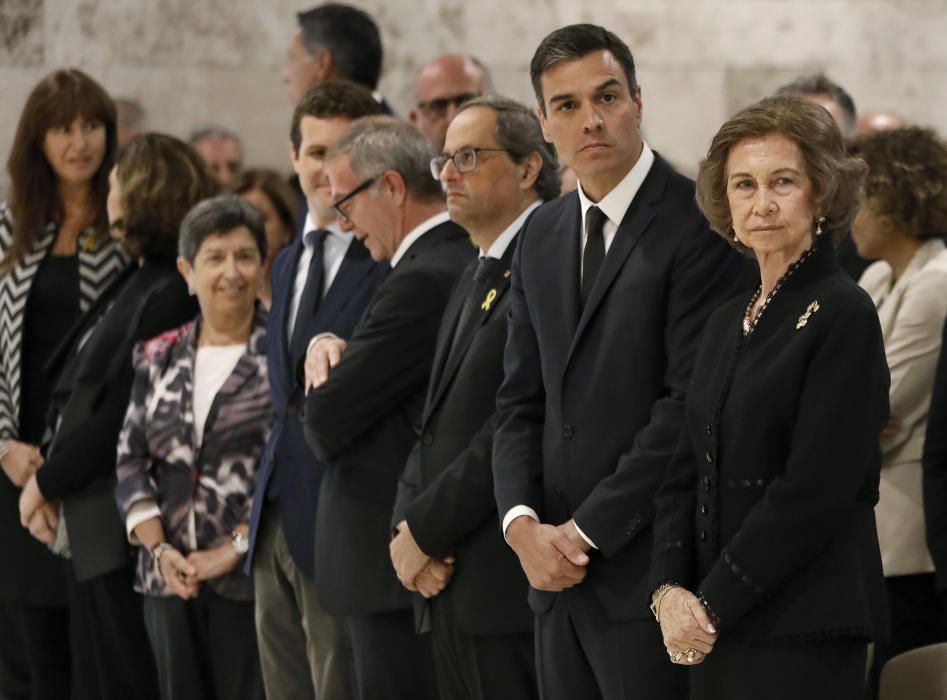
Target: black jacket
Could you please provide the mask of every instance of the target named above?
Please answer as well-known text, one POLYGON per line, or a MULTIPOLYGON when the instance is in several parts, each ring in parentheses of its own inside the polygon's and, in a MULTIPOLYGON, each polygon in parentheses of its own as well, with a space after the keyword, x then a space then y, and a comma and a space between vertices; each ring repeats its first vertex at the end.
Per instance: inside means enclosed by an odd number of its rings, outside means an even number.
POLYGON ((410 596, 398 581, 389 558, 390 522, 398 480, 415 439, 414 425, 420 417, 434 353, 437 330, 453 285, 475 251, 465 230, 448 221, 424 233, 409 249, 378 289, 346 347, 341 362, 331 371, 327 382, 307 395, 303 420, 306 440, 318 458, 327 464, 317 504, 315 546, 315 582, 323 607, 333 615, 348 615, 410 607, 410 596))
POLYGON ((652 587, 669 580, 701 593, 720 620, 721 632, 749 642, 816 636, 854 635, 875 638, 886 634, 887 618, 880 556, 873 509, 877 501, 881 458, 879 434, 888 419, 889 376, 878 316, 869 296, 838 268, 829 242, 822 242, 777 291, 752 334, 744 339, 740 325, 750 296, 744 294, 725 305, 706 323, 687 404, 686 423, 666 480, 656 499, 655 552, 652 587))
MULTIPOLYGON (((413 449, 400 486, 392 524, 405 519, 423 552, 438 558, 455 555, 455 571, 447 588, 437 598, 451 622, 467 634, 507 634, 532 630, 533 616, 526 602, 528 582, 515 555, 502 537, 493 490, 492 456, 496 392, 503 378, 502 362, 510 303, 510 265, 516 239, 482 285, 484 296, 478 298, 470 321, 475 329, 458 338, 456 350, 450 351, 461 310, 470 292, 477 261, 470 263, 451 297, 440 328, 431 380, 420 426, 420 438, 413 449), (491 303, 486 303, 490 290, 496 292, 491 303)), ((423 607, 427 603, 418 595, 415 602, 423 607)))
MULTIPOLYGON (((537 208, 520 236, 512 267, 510 334, 504 357, 505 378, 497 397, 498 428, 494 440, 494 480, 500 518, 516 505, 532 506, 543 522, 558 525, 571 517, 599 549, 591 552, 586 579, 569 594, 594 595, 613 621, 643 618, 648 612, 639 603, 645 596, 651 557, 653 501, 680 431, 685 399, 701 329, 709 315, 725 300, 750 285, 749 263, 710 230, 694 204, 694 185, 658 155, 617 230, 584 308, 579 309, 580 205, 576 192, 537 208)), ((551 607, 555 594, 530 590, 530 602, 537 613, 551 607)))
POLYGON ((56 428, 45 464, 37 473, 37 482, 46 500, 62 500, 73 565, 80 581, 120 568, 129 563, 127 539, 114 499, 117 441, 127 409, 133 380, 132 349, 134 344, 179 326, 193 318, 199 310, 194 298, 188 295, 185 282, 172 263, 145 263, 142 267, 133 266, 92 306, 52 362, 51 372, 58 376, 52 396, 56 428))
MULTIPOLYGON (((933 389, 923 453, 923 489, 927 542, 935 566, 937 590, 947 591, 947 349, 947 345, 942 344, 933 389)), ((943 338, 947 342, 947 324, 944 325, 943 338)))

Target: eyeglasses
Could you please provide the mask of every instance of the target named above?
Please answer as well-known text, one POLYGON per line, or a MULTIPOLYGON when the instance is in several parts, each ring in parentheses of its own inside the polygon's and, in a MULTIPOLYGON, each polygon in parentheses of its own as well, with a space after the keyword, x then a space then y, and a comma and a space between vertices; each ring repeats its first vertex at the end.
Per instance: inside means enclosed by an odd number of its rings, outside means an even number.
POLYGON ((439 180, 441 172, 448 161, 452 162, 458 173, 462 174, 471 172, 476 169, 478 162, 478 154, 482 152, 508 152, 508 150, 503 148, 482 148, 468 146, 458 149, 454 154, 442 154, 431 159, 430 164, 431 173, 435 180, 439 180))
POLYGON ((351 223, 347 214, 343 211, 342 206, 351 200, 360 193, 370 188, 383 174, 379 174, 368 179, 363 182, 358 186, 333 204, 331 206, 339 218, 342 223, 351 223))
POLYGON ((448 107, 452 106, 456 108, 468 101, 480 97, 479 93, 466 93, 450 97, 438 98, 418 103, 417 108, 429 119, 441 118, 446 115, 448 107))

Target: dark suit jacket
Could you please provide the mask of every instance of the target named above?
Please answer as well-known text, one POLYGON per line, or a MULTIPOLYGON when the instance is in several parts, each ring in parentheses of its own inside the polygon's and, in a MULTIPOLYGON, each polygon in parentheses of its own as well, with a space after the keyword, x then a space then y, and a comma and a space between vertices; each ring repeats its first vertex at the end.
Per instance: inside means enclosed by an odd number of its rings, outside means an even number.
MULTIPOLYGON (((302 375, 303 354, 291 356, 286 337, 289 311, 299 259, 303 251, 302 236, 297 236, 293 243, 280 253, 274 264, 272 274, 272 303, 267 325, 267 361, 274 411, 274 425, 258 469, 254 500, 250 518, 249 549, 245 569, 249 574, 262 513, 271 484, 275 487, 283 533, 296 566, 306 577, 313 578, 313 553, 316 506, 321 482, 326 466, 312 454, 304 439, 300 415, 304 399, 302 375)), ((332 283, 313 315, 300 321, 307 338, 327 331, 347 340, 385 273, 386 266, 375 264, 361 241, 353 240, 332 283)))
MULTIPOLYGON (((507 634, 532 630, 533 618, 525 599, 529 585, 516 557, 502 537, 493 491, 492 458, 493 433, 496 427, 495 396, 504 374, 502 362, 510 303, 510 266, 515 244, 515 238, 482 287, 487 290, 474 309, 474 329, 460 337, 454 353, 449 353, 460 313, 472 286, 477 260, 468 265, 450 300, 439 331, 433 369, 420 428, 421 436, 411 453, 399 490, 393 525, 405 518, 422 551, 437 558, 456 556, 455 572, 447 588, 437 597, 441 608, 458 628, 469 634, 507 634), (491 289, 497 294, 486 310, 482 305, 491 289)), ((414 600, 421 613, 426 602, 419 594, 414 600)))
POLYGON ((49 371, 58 377, 52 393, 52 406, 59 420, 46 461, 37 474, 37 482, 46 500, 62 500, 73 564, 77 577, 82 581, 129 564, 127 539, 114 499, 117 441, 127 408, 133 380, 132 349, 134 344, 184 324, 198 313, 197 301, 188 294, 185 282, 172 263, 146 262, 142 267, 133 266, 94 303, 53 360, 49 371), (88 334, 88 338, 79 350, 78 345, 88 334))
MULTIPOLYGON (((943 341, 934 381, 923 454, 923 489, 927 544, 935 566, 937 589, 941 592, 947 590, 947 349, 947 345, 943 341)), ((943 340, 947 342, 947 323, 943 330, 943 340)))
POLYGON ((414 243, 377 291, 344 352, 341 363, 331 371, 328 381, 307 396, 304 421, 305 437, 315 454, 329 465, 319 494, 315 542, 315 582, 324 608, 334 615, 351 615, 410 606, 410 598, 396 578, 389 556, 390 523, 397 482, 415 438, 414 425, 419 420, 433 357, 438 326, 453 286, 475 251, 465 231, 449 221, 429 230, 414 243))
POLYGON ((827 240, 787 279, 764 312, 751 336, 742 338, 741 323, 750 295, 741 295, 721 308, 706 324, 688 397, 685 424, 666 482, 657 496, 653 584, 670 579, 702 593, 719 619, 722 632, 749 641, 826 636, 885 636, 887 629, 887 608, 874 514, 881 466, 880 432, 888 420, 889 376, 879 319, 871 299, 837 265, 827 240), (816 301, 819 310, 806 311, 816 301))
MULTIPOLYGON (((679 432, 699 334, 707 317, 720 303, 751 284, 751 265, 711 231, 694 204, 694 186, 658 155, 617 230, 585 306, 580 310, 579 289, 581 210, 577 192, 538 208, 521 234, 512 274, 512 307, 504 361, 505 379, 497 398, 498 429, 494 439, 495 492, 501 519, 515 505, 531 506, 545 523, 560 524, 572 517, 599 549, 591 551, 586 580, 573 589, 577 595, 595 594, 613 620, 630 620, 647 616, 646 591, 651 554, 653 497, 662 480, 679 432)), ((532 590, 529 601, 537 613, 549 609, 556 595, 532 590)))

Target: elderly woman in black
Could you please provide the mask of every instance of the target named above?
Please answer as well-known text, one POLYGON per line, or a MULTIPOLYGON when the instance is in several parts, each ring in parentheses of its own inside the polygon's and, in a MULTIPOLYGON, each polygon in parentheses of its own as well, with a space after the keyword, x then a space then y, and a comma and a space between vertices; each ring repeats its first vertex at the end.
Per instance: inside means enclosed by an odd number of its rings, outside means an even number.
POLYGON ((759 262, 761 282, 755 293, 725 303, 707 322, 696 361, 679 445, 656 501, 652 609, 661 626, 671 662, 691 665, 691 698, 840 700, 862 696, 868 641, 886 634, 884 588, 873 507, 877 500, 881 455, 878 437, 888 418, 888 372, 879 322, 871 299, 835 265, 832 240, 851 228, 866 171, 863 163, 847 156, 837 127, 825 109, 792 97, 768 98, 737 113, 716 134, 698 176, 697 199, 714 229, 759 262))
POLYGON ((162 697, 168 700, 263 698, 262 680, 255 635, 252 581, 239 567, 247 550, 247 527, 257 462, 267 439, 272 416, 264 343, 266 312, 255 301, 263 284, 267 242, 262 214, 236 195, 225 195, 200 203, 182 222, 178 265, 202 309, 198 319, 136 347, 134 358, 136 377, 118 448, 116 496, 131 539, 139 546, 135 589, 144 594, 145 621, 157 665, 162 697))
MULTIPOLYGON (((72 326, 128 263, 123 251, 109 238, 106 205, 108 178, 116 148, 116 111, 111 99, 99 84, 78 70, 58 70, 44 77, 29 95, 19 121, 7 166, 11 184, 7 203, 0 205, 0 468, 0 604, 0 697, 56 698, 68 697, 70 687, 65 579, 61 561, 20 526, 17 505, 20 490, 43 461, 39 448, 44 434, 51 387, 44 365, 72 326)), ((55 528, 57 512, 50 506, 37 512, 31 524, 37 535, 55 528)))
POLYGON ((60 501, 71 561, 67 574, 73 642, 74 697, 98 700, 157 697, 156 676, 142 620, 142 599, 131 590, 132 574, 128 546, 114 500, 116 444, 127 406, 134 374, 131 361, 132 345, 187 322, 198 310, 175 266, 178 228, 187 211, 198 202, 217 193, 220 187, 196 151, 174 138, 150 133, 136 137, 121 151, 109 177, 110 189, 107 204, 111 232, 135 261, 87 312, 50 365, 55 380, 51 402, 57 414, 45 464, 27 481, 19 500, 21 522, 25 527, 44 504, 60 501))

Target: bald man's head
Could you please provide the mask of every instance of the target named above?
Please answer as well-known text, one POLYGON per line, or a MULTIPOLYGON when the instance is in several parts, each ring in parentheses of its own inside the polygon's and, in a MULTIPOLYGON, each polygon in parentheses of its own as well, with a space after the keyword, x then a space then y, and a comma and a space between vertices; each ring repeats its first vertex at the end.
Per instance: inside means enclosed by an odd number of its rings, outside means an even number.
POLYGON ((447 128, 459 105, 465 101, 488 92, 492 88, 488 70, 475 58, 459 54, 444 54, 423 68, 416 81, 416 107, 410 111, 410 119, 425 135, 438 152, 442 151, 447 128))

